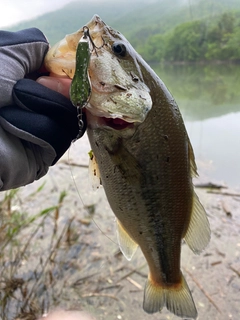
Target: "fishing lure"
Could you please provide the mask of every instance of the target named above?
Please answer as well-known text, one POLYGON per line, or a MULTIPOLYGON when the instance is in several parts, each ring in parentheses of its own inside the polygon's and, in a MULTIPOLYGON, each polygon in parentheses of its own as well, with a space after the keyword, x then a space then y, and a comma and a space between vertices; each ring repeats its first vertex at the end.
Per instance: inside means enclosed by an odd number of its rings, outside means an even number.
POLYGON ((91 54, 89 46, 89 39, 92 43, 92 39, 90 38, 89 31, 88 27, 83 27, 84 34, 80 40, 77 47, 76 56, 76 67, 74 77, 73 77, 70 89, 70 99, 74 106, 77 108, 79 129, 79 133, 76 139, 82 136, 82 132, 83 130, 84 124, 82 120, 82 109, 88 102, 90 98, 91 92, 91 85, 88 72, 88 68, 91 54))

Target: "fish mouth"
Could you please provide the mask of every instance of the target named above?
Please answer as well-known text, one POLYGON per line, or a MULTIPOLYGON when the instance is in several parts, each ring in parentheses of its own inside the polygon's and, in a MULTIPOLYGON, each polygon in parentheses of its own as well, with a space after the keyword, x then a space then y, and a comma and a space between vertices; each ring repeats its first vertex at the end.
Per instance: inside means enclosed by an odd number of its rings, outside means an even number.
POLYGON ((106 128, 110 128, 118 131, 126 129, 132 129, 135 127, 135 123, 133 122, 128 121, 124 119, 116 117, 107 117, 104 115, 99 115, 95 114, 86 108, 84 108, 84 112, 86 113, 88 126, 92 127, 93 128, 101 128, 105 127, 106 128))
POLYGON ((102 117, 102 119, 105 123, 106 126, 110 127, 115 130, 122 130, 128 128, 133 128, 134 124, 126 121, 120 118, 108 118, 102 117))

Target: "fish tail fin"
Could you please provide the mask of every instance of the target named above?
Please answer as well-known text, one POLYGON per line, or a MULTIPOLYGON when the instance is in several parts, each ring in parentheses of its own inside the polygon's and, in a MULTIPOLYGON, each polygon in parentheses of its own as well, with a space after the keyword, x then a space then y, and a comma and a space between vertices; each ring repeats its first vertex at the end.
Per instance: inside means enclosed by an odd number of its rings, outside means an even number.
POLYGON ((166 295, 166 305, 167 309, 176 315, 180 317, 194 319, 196 319, 198 315, 197 311, 192 295, 185 279, 183 275, 181 273, 181 283, 179 287, 177 288, 168 289, 166 295))
POLYGON ((165 290, 162 286, 158 285, 156 285, 152 282, 150 278, 148 278, 145 285, 144 294, 143 307, 144 311, 150 314, 158 312, 162 310, 166 303, 165 290))
POLYGON ((155 285, 150 279, 148 279, 145 287, 143 307, 144 311, 148 313, 153 313, 161 311, 161 310, 165 305, 169 311, 178 316, 184 318, 192 319, 196 319, 198 315, 197 310, 187 283, 182 274, 181 275, 181 282, 178 286, 168 287, 163 287, 159 285, 155 285))

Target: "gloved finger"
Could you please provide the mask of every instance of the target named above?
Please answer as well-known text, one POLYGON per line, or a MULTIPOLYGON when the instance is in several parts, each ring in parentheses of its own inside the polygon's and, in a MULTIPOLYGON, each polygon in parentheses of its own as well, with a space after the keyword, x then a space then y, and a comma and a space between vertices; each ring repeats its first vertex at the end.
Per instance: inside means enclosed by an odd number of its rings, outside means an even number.
MULTIPOLYGON (((76 133, 79 130, 77 116, 77 110, 68 99, 61 94, 46 87, 32 80, 27 79, 23 79, 18 81, 13 90, 13 97, 16 104, 26 109, 27 108, 32 111, 38 114, 43 114, 55 120, 70 133, 73 139, 76 137, 76 133)), ((83 131, 84 132, 86 128, 85 116, 84 115, 83 120, 85 124, 83 131)))
POLYGON ((66 78, 56 77, 46 76, 42 76, 37 79, 37 82, 51 89, 60 93, 69 99, 70 97, 69 93, 70 89, 70 84, 71 86, 72 79, 66 78))

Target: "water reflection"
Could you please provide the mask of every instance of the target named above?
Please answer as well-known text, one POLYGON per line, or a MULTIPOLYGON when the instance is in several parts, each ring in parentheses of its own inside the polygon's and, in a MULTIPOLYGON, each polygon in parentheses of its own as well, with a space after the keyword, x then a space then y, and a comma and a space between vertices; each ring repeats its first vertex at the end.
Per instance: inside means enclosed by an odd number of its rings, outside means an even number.
POLYGON ((207 180, 219 182, 223 182, 232 187, 240 187, 240 66, 238 65, 176 66, 168 66, 152 65, 154 69, 170 90, 177 102, 181 110, 191 141, 193 145, 200 173, 207 180))

